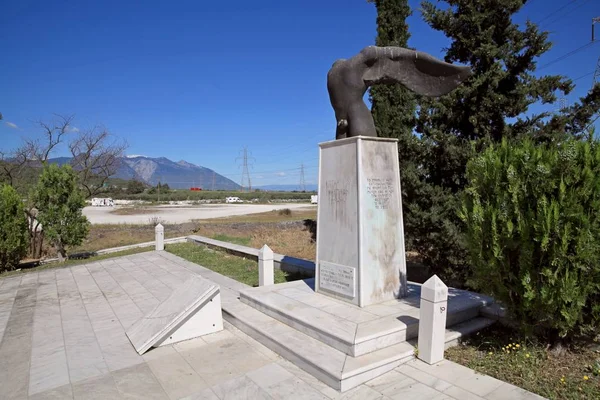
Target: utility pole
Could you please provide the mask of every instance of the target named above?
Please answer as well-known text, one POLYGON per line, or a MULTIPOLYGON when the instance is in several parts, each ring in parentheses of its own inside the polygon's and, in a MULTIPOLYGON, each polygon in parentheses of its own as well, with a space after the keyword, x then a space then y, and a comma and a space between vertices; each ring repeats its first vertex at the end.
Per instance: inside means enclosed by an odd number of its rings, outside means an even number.
MULTIPOLYGON (((593 81, 592 88, 595 84, 600 82, 600 56, 597 61, 597 63, 593 77, 593 81)), ((595 42, 596 38, 595 37, 595 27, 596 23, 600 23, 600 17, 594 17, 593 19, 592 17, 591 36, 591 43, 595 42)))
MULTIPOLYGON (((589 90, 591 91, 596 84, 600 83, 600 58, 599 56, 596 66, 593 77, 592 89, 589 90)), ((592 20, 591 35, 592 43, 596 42, 595 33, 595 24, 598 23, 600 24, 600 17, 593 17, 592 20)), ((584 129, 584 131, 588 131, 588 127, 589 128, 594 125, 594 124, 600 117, 599 115, 589 123, 584 129)))
MULTIPOLYGON (((593 78, 593 87, 596 83, 600 83, 600 56, 598 59, 593 78)), ((592 18, 592 42, 596 41, 595 36, 595 31, 594 33, 595 24, 598 23, 600 24, 600 17, 594 17, 596 18, 592 18)))
POLYGON ((213 170, 212 183, 212 191, 216 190, 215 189, 215 179, 216 175, 214 171, 213 170))
MULTIPOLYGON (((242 155, 237 157, 235 161, 241 160, 242 164, 241 166, 243 170, 242 173, 241 186, 241 190, 244 191, 244 184, 247 179, 248 187, 248 192, 252 191, 251 190, 251 180, 249 170, 249 160, 254 160, 250 153, 245 145, 241 151, 242 155)), ((251 163, 250 166, 251 168, 251 163)))
POLYGON ((305 187, 305 179, 304 168, 304 164, 301 164, 300 171, 300 188, 302 192, 305 192, 306 188, 305 187))

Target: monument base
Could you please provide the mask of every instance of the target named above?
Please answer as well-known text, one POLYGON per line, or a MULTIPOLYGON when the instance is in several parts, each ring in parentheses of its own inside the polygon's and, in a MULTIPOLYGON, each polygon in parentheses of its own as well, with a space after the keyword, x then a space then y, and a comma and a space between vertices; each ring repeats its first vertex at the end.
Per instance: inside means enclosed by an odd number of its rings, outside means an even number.
MULTIPOLYGON (((344 392, 385 373, 414 358, 414 342, 419 330, 419 312, 421 284, 409 283, 407 297, 364 307, 360 307, 314 292, 314 278, 260 287, 250 288, 240 291, 240 302, 228 305, 224 311, 225 319, 270 349, 335 389, 344 392)), ((493 302, 491 298, 474 293, 450 288, 448 302, 446 342, 451 343, 464 335, 489 325, 493 320, 479 317, 481 308, 493 302)))
POLYGON ((406 268, 397 139, 358 136, 320 144, 319 192, 317 224, 316 278, 315 291, 362 307, 404 297, 407 289, 406 268))

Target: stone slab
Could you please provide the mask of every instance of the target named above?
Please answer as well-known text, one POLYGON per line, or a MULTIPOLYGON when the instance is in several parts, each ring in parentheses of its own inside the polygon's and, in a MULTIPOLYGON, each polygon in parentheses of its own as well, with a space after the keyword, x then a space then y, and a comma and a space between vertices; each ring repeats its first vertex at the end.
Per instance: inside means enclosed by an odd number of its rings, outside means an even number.
MULTIPOLYGON (((314 279, 307 279, 262 287, 240 290, 240 300, 267 315, 307 335, 351 356, 361 356, 417 337, 419 322, 419 301, 420 285, 410 282, 408 286, 410 296, 381 304, 360 307, 313 291, 314 279), (352 317, 360 313, 366 313, 373 317, 360 320, 352 317)), ((461 329, 454 333, 459 335, 470 328, 458 325, 477 316, 480 308, 492 302, 491 298, 470 292, 451 288, 448 303, 448 312, 447 327, 457 326, 461 329)))
POLYGON ((219 287, 213 283, 199 276, 192 276, 173 292, 167 299, 138 321, 125 332, 138 353, 142 354, 152 347, 203 335, 223 329, 220 311, 220 304, 219 287))

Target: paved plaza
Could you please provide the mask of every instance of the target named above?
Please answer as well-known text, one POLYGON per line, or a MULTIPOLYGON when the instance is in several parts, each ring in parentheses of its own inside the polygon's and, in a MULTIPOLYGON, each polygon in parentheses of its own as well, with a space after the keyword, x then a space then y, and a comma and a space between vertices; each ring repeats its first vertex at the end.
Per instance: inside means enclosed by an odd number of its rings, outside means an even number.
POLYGON ((239 290, 247 286, 165 252, 148 252, 65 268, 52 269, 0 279, 0 399, 309 399, 461 399, 513 400, 541 398, 516 387, 448 361, 431 366, 417 360, 410 361, 390 372, 345 393, 337 392, 226 322, 223 331, 187 341, 152 349, 140 357, 134 349, 125 333, 128 328, 164 300, 191 275, 198 274, 220 285, 223 310, 238 302, 239 290))

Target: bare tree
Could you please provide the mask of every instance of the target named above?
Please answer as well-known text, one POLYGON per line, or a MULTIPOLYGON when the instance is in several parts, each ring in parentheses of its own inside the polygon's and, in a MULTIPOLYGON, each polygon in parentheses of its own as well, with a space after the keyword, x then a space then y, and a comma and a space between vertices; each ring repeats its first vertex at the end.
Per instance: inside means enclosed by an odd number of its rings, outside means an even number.
POLYGON ((6 152, 0 151, 0 181, 8 184, 14 187, 19 183, 19 179, 28 161, 29 161, 27 148, 23 146, 11 152, 6 152))
MULTIPOLYGON (((111 140, 111 134, 104 128, 98 126, 88 130, 78 130, 73 127, 74 116, 70 115, 66 116, 55 114, 55 118, 52 122, 36 121, 41 131, 41 137, 34 139, 26 139, 23 146, 12 152, 0 152, 0 182, 6 182, 14 187, 23 186, 26 190, 28 185, 26 175, 34 180, 37 175, 36 169, 46 164, 61 143, 66 142, 72 156, 71 163, 73 169, 79 174, 79 183, 83 190, 86 197, 91 197, 101 192, 106 181, 117 172, 121 158, 127 146, 125 141, 111 140)), ((26 213, 29 219, 30 249, 30 256, 34 258, 40 258, 42 254, 44 235, 43 229, 36 217, 38 211, 35 203, 29 199, 26 208, 26 213)))
MULTIPOLYGON (((87 198, 91 197, 101 192, 106 181, 117 172, 120 160, 127 146, 126 142, 111 141, 111 135, 105 128, 97 126, 87 130, 75 130, 72 125, 75 116, 56 115, 56 119, 51 122, 39 121, 35 122, 42 130, 42 139, 27 139, 23 148, 19 150, 19 161, 24 160, 21 165, 39 163, 46 164, 56 147, 64 141, 66 136, 75 132, 73 140, 68 141, 68 147, 72 156, 71 165, 78 172, 80 179, 80 184, 87 198)), ((6 167, 12 172, 17 166, 6 167)))
POLYGON ((43 139, 41 141, 38 139, 27 139, 25 142, 25 148, 29 158, 33 161, 37 161, 45 164, 50 157, 53 150, 63 141, 63 137, 70 132, 71 124, 74 119, 74 116, 68 116, 56 115, 57 119, 51 123, 47 123, 41 120, 36 123, 41 127, 43 139))
POLYGON ((80 132, 76 138, 68 145, 72 156, 71 164, 78 173, 80 178, 80 183, 84 190, 87 198, 91 197, 101 192, 104 185, 111 176, 115 175, 120 165, 120 161, 127 146, 126 141, 110 141, 110 133, 102 127, 95 127, 89 130, 80 132))

